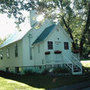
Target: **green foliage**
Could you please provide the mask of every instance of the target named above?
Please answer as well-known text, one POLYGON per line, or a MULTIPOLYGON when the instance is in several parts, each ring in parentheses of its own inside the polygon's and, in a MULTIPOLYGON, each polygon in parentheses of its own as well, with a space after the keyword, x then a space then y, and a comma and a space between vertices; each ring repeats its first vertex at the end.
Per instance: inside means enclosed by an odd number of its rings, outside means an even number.
POLYGON ((86 37, 85 35, 89 33, 90 30, 89 29, 89 26, 86 25, 88 14, 89 6, 90 4, 89 0, 72 0, 74 1, 70 0, 29 0, 28 2, 25 0, 0 0, 0 12, 3 13, 7 13, 8 17, 14 16, 16 19, 16 23, 17 25, 23 22, 24 22, 25 18, 26 17, 23 17, 22 11, 25 10, 30 11, 32 9, 36 9, 39 11, 37 12, 41 12, 45 13, 46 17, 50 18, 57 19, 70 35, 70 36, 73 40, 75 45, 76 44, 77 44, 77 48, 82 47, 84 48, 80 51, 83 51, 84 53, 89 52, 89 48, 87 47, 86 47, 89 41, 89 35, 86 37), (59 13, 56 12, 57 8, 59 12, 59 13), (86 26, 88 29, 87 31, 86 29, 86 31, 85 30, 86 26), (83 41, 82 45, 79 44, 83 41), (85 47, 85 50, 82 50, 84 49, 85 47), (85 32, 85 33, 84 34, 84 30, 85 32), (76 41, 77 39, 77 43, 76 41))
POLYGON ((60 74, 65 73, 69 73, 69 70, 65 68, 59 68, 61 67, 54 69, 54 71, 53 72, 57 74, 60 73, 58 74, 62 73, 60 74))

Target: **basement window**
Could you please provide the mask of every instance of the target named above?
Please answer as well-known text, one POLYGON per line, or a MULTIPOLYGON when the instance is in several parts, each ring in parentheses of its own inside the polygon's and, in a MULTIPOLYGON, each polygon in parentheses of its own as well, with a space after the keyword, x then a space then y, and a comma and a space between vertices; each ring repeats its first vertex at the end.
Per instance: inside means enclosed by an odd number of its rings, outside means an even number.
POLYGON ((30 47, 30 60, 32 60, 32 47, 30 47))
POLYGON ((9 67, 7 67, 6 70, 6 72, 9 72, 9 67))
POLYGON ((0 58, 2 61, 3 57, 3 52, 1 50, 0 54, 0 58))
POLYGON ((15 67, 15 72, 17 73, 21 72, 19 70, 19 67, 15 67))
POLYGON ((53 49, 53 42, 52 41, 48 41, 48 49, 53 49))
POLYGON ((38 53, 40 53, 40 45, 38 45, 38 53))
POLYGON ((68 42, 64 42, 64 49, 67 50, 69 49, 69 45, 68 42))
POLYGON ((18 57, 18 45, 16 43, 15 48, 15 57, 18 57))

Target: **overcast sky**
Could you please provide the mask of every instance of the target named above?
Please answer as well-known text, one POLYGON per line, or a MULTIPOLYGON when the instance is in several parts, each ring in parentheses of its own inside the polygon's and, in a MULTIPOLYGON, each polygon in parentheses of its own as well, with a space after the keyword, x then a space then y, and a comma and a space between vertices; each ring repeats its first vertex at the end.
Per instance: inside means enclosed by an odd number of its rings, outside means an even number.
MULTIPOLYGON (((15 22, 14 24, 15 20, 14 18, 8 18, 6 14, 0 14, 0 38, 3 39, 7 37, 11 34, 15 32, 16 30, 17 32, 16 26, 15 22)), ((21 30, 29 30, 30 28, 29 18, 26 18, 24 24, 23 22, 20 26, 21 30)), ((26 16, 30 15, 28 14, 30 13, 24 12, 22 13, 26 16)))
POLYGON ((16 26, 14 22, 14 19, 9 19, 6 14, 0 14, 0 38, 4 39, 6 37, 15 31, 15 26, 16 26))

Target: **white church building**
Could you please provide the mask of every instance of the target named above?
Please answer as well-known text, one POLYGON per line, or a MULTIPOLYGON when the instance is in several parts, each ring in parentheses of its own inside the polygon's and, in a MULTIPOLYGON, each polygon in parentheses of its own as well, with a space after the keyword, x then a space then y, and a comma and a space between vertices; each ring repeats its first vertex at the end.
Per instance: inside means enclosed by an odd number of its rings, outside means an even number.
POLYGON ((56 24, 51 21, 52 20, 45 19, 45 22, 43 19, 43 24, 40 23, 35 20, 35 19, 37 16, 35 9, 30 12, 30 22, 31 28, 30 30, 25 32, 23 31, 19 31, 16 33, 12 35, 5 41, 4 42, 0 47, 0 70, 13 72, 16 73, 23 73, 26 71, 31 70, 31 71, 40 73, 47 69, 52 69, 50 68, 58 67, 67 68, 73 75, 82 74, 82 66, 77 55, 77 54, 72 53, 71 48, 72 42, 73 42, 72 40, 67 33, 62 27, 60 24, 56 24))

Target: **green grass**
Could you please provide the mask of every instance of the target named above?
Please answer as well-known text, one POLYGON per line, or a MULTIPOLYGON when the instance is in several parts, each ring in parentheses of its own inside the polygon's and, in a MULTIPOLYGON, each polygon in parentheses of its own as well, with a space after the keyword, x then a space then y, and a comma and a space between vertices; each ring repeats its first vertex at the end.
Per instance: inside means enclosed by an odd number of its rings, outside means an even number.
POLYGON ((43 89, 52 88, 56 88, 62 86, 68 85, 81 82, 88 80, 90 80, 90 76, 89 78, 90 73, 89 75, 84 76, 86 77, 82 76, 61 76, 55 77, 56 79, 56 81, 53 81, 53 77, 52 77, 49 75, 32 74, 30 75, 24 75, 20 76, 22 75, 9 74, 4 72, 0 72, 0 90, 34 90, 43 89))
MULTIPOLYGON (((9 79, 7 79, 0 77, 0 90, 38 90, 38 88, 35 88, 31 86, 17 81, 9 79)), ((43 89, 42 88, 42 90, 43 90, 43 89)))
POLYGON ((42 90, 50 88, 56 88, 62 86, 68 85, 81 82, 85 81, 90 80, 90 72, 87 73, 87 69, 86 71, 87 67, 90 71, 90 61, 81 61, 82 64, 84 69, 86 70, 85 75, 79 76, 61 76, 53 77, 47 74, 41 75, 43 74, 32 74, 22 75, 18 75, 10 73, 8 73, 0 71, 0 90, 36 90, 40 89, 42 90), (54 82, 53 80, 56 78, 56 79, 54 82))
POLYGON ((90 68, 90 60, 85 61, 87 60, 83 61, 81 61, 81 62, 83 66, 83 67, 90 68))

